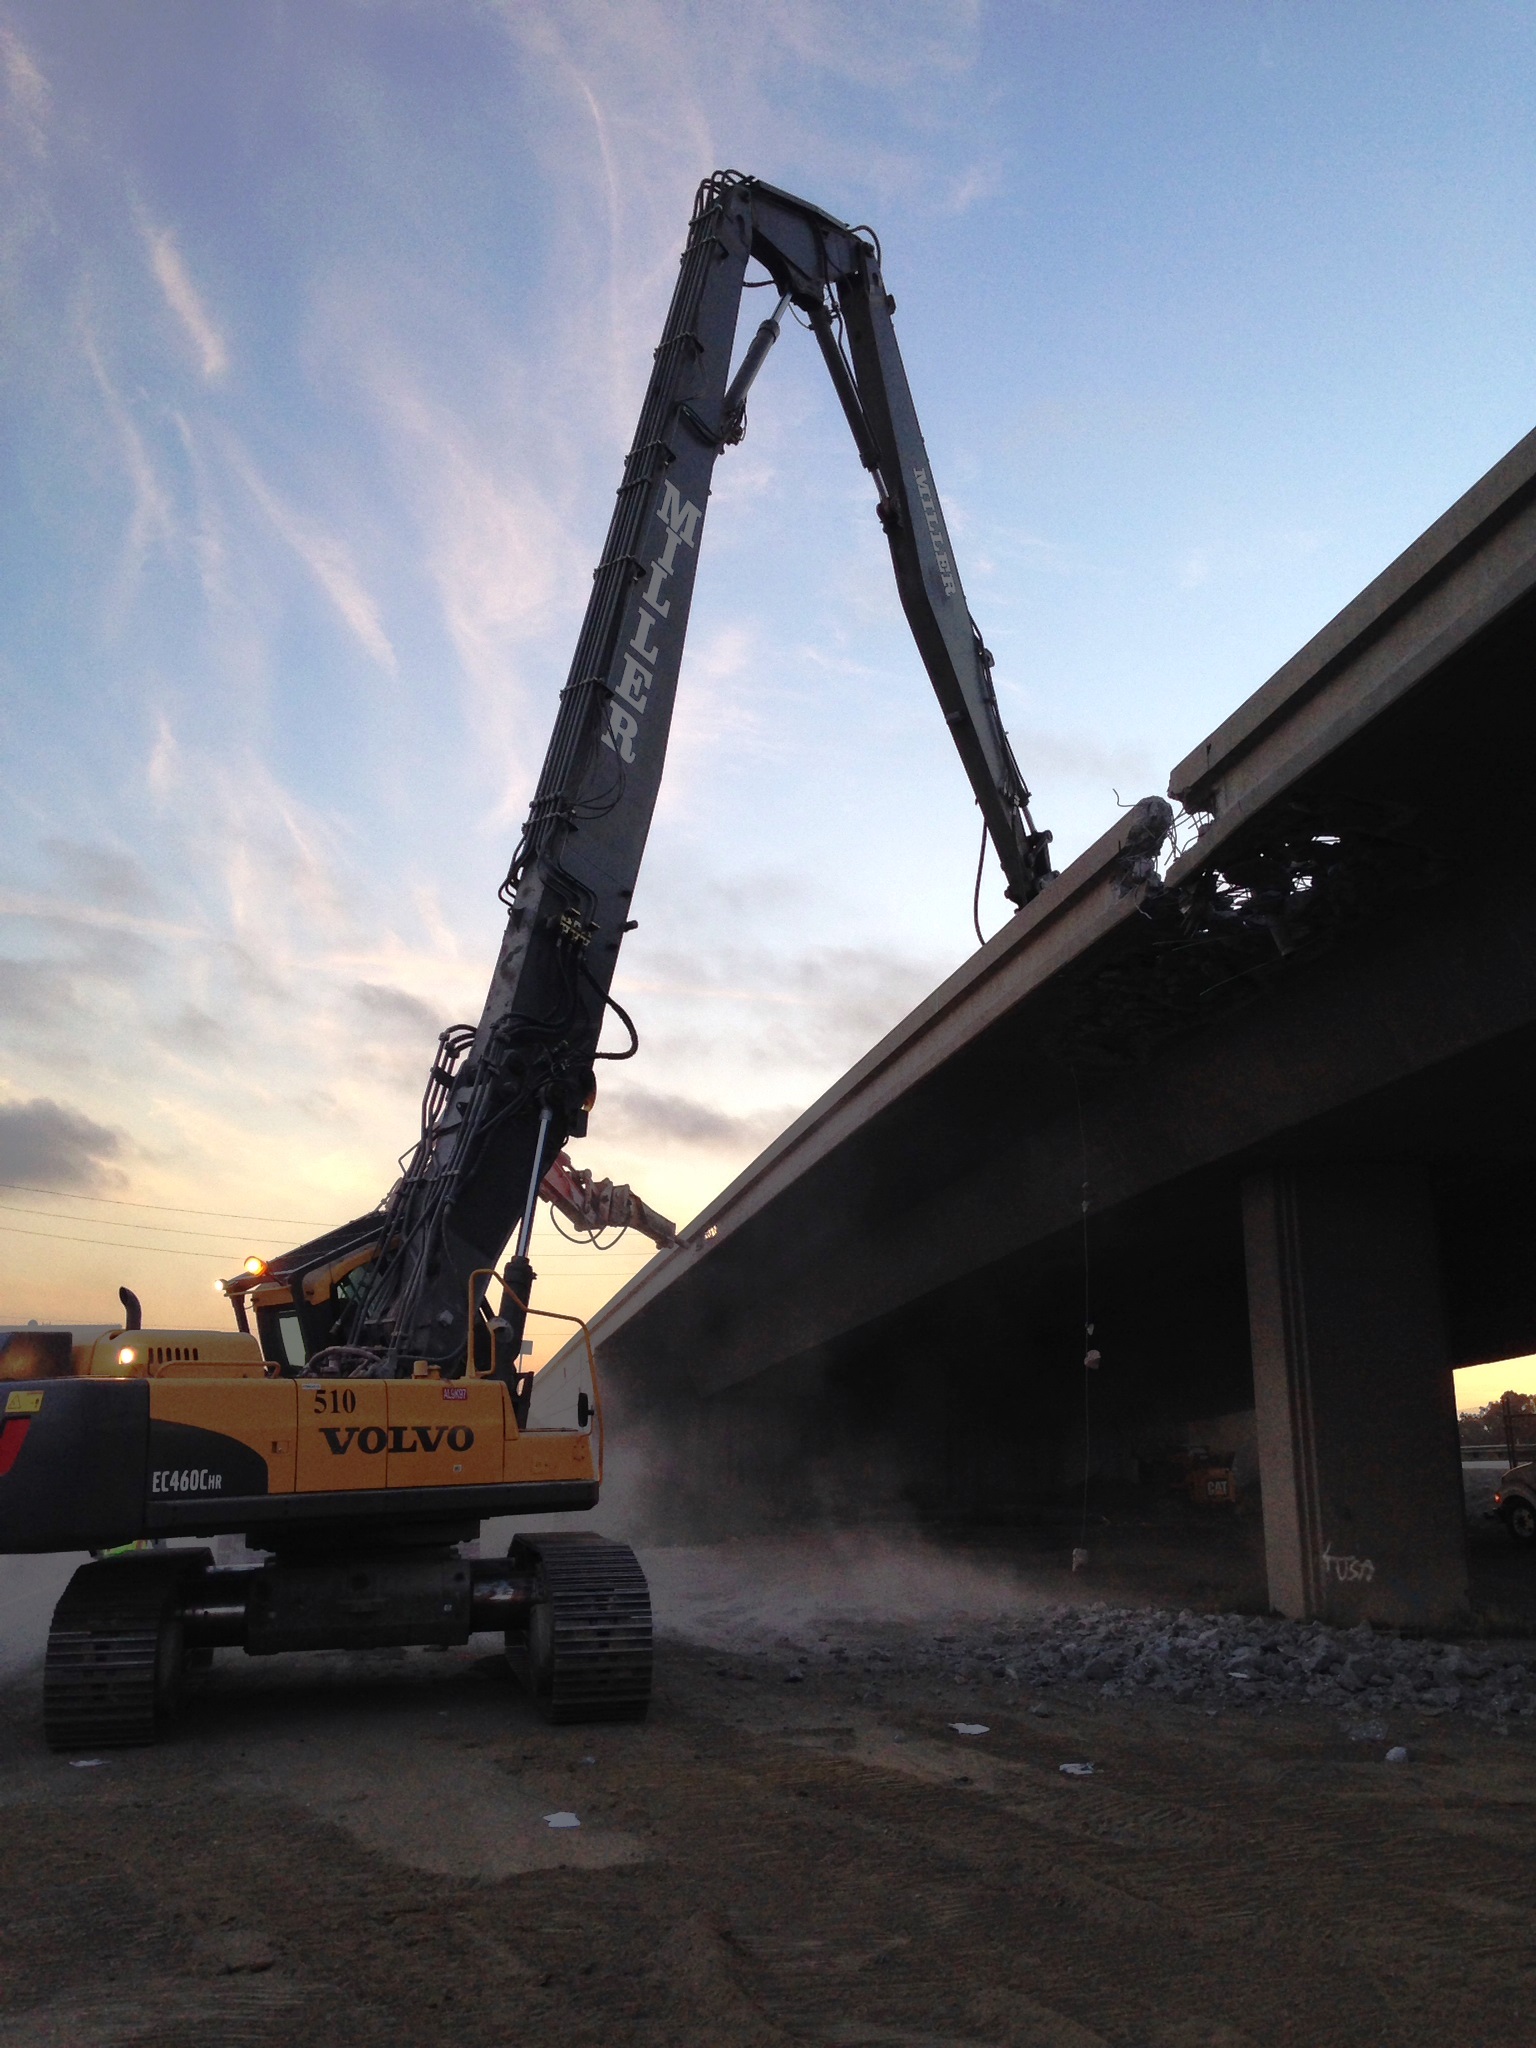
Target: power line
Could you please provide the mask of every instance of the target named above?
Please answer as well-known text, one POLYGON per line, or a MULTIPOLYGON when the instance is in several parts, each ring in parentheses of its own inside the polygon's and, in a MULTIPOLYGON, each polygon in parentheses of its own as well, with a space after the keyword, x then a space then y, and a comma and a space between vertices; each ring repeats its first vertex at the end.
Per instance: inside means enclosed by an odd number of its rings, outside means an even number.
MULTIPOLYGON (((165 1247, 125 1240, 100 1240, 63 1233, 35 1231, 25 1227, 0 1223, 0 1233, 24 1235, 41 1240, 89 1245, 134 1253, 149 1252, 170 1255, 199 1257, 217 1264, 227 1256, 216 1248, 197 1250, 187 1247, 165 1247)), ((571 1255, 551 1254, 540 1260, 540 1266, 553 1266, 557 1261, 563 1265, 571 1255)), ((570 1259, 573 1265, 587 1265, 585 1259, 570 1259)), ((634 1258, 634 1253, 621 1258, 634 1258)))
POLYGON ((32 1230, 19 1226, 0 1224, 0 1232, 15 1234, 52 1241, 90 1245, 135 1253, 155 1253, 166 1255, 199 1257, 213 1264, 221 1255, 211 1251, 200 1251, 185 1247, 164 1247, 113 1240, 100 1240, 32 1230))
MULTIPOLYGON (((114 1227, 145 1230, 152 1229, 179 1236, 208 1238, 226 1236, 233 1242, 247 1242, 244 1234, 209 1233, 156 1224, 140 1224, 127 1220, 120 1224, 109 1218, 114 1227)), ((47 1211, 34 1208, 29 1205, 0 1204, 0 1213, 23 1213, 31 1216, 70 1221, 93 1220, 69 1215, 65 1212, 47 1211)))
POLYGON ((13 1183, 0 1182, 0 1189, 46 1195, 56 1199, 69 1199, 155 1210, 162 1213, 181 1213, 235 1220, 291 1224, 307 1227, 320 1227, 320 1220, 250 1214, 246 1212, 221 1212, 180 1205, 165 1205, 136 1202, 123 1198, 113 1198, 13 1183))
MULTIPOLYGON (((213 1211, 187 1206, 141 1203, 128 1200, 0 1181, 0 1191, 40 1194, 50 1198, 84 1201, 152 1210, 158 1213, 190 1214, 218 1219, 266 1222, 317 1228, 323 1227, 321 1220, 260 1215, 243 1212, 213 1211)), ((178 1232, 174 1226, 136 1225, 125 1221, 123 1225, 113 1227, 160 1228, 175 1234, 196 1234, 178 1232)), ((24 1205, 0 1205, 12 1208, 15 1212, 42 1215, 56 1213, 32 1210, 24 1205)), ((655 1254, 648 1252, 644 1254, 624 1253, 622 1257, 641 1256, 648 1258, 655 1254)), ((65 1214, 59 1220, 93 1221, 89 1218, 73 1218, 65 1214)), ((226 1233, 209 1233, 218 1236, 226 1233)))

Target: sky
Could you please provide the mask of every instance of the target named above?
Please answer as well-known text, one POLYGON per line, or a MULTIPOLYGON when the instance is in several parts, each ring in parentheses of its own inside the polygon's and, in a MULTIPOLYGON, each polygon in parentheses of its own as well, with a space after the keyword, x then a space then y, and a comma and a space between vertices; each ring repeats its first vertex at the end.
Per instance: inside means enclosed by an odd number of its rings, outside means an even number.
MULTIPOLYGON (((436 1032, 478 1014, 503 920, 496 896, 544 750, 700 177, 729 164, 879 231, 905 359, 971 606, 994 653, 1003 716, 1063 863, 1103 831, 1533 424, 1536 8, 1493 0, 886 0, 229 0, 0 0, 0 713, 7 812, 0 853, 0 1317, 111 1320, 124 1281, 159 1323, 220 1321, 212 1277, 376 1203, 409 1145, 436 1032)), ((747 439, 718 465, 668 768, 616 991, 640 1024, 640 1057, 613 1069, 576 1156, 682 1223, 969 952, 977 814, 900 616, 871 496, 809 336, 789 327, 754 390, 747 439)), ((633 1240, 600 1257, 539 1226, 543 1305, 589 1312, 644 1260, 633 1240)), ((982 896, 987 931, 1007 913, 995 869, 982 896)))

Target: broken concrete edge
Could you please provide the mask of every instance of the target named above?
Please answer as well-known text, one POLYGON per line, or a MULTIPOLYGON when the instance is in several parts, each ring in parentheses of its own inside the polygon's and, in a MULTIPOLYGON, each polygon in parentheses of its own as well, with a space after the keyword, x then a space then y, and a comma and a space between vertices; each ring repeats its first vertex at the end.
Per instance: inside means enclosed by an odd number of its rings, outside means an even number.
MULTIPOLYGON (((1169 795, 1193 811, 1225 812, 1237 792, 1221 786, 1284 724, 1295 742, 1297 713, 1349 670, 1358 670, 1379 642, 1390 639, 1409 613, 1421 613, 1438 585, 1455 585, 1437 623, 1446 630, 1463 611, 1493 615, 1508 605, 1509 593, 1496 597, 1467 569, 1536 499, 1536 431, 1532 430, 1176 767, 1169 781, 1169 795)), ((1385 667, 1402 669, 1403 650, 1381 649, 1385 667)), ((1528 541, 1514 550, 1530 557, 1535 552, 1528 541)), ((1525 587, 1533 580, 1527 560, 1525 587)), ((1474 629, 1468 617, 1465 638, 1474 629)))
POLYGON ((1362 647, 1360 664, 1336 667, 1331 684, 1302 703, 1292 724, 1274 723, 1246 754, 1233 756, 1221 781, 1209 783, 1193 802, 1191 792, 1169 791, 1191 808, 1212 807, 1194 846, 1170 866, 1164 879, 1173 888, 1216 859, 1220 850, 1251 819, 1271 806, 1315 767, 1404 699, 1536 588, 1536 505, 1534 501, 1504 536, 1520 545, 1522 560, 1512 573, 1474 593, 1461 590, 1455 580, 1445 586, 1445 595, 1469 599, 1442 629, 1408 647, 1414 613, 1402 612, 1393 633, 1362 647))
MULTIPOLYGON (((1162 799, 1150 796, 1136 804, 813 1103, 681 1232, 681 1244, 649 1261, 589 1321, 597 1343, 758 1211, 843 1139, 961 1047, 972 1041, 1073 961, 1138 915, 1146 884, 1128 879, 1128 865, 1145 845, 1149 813, 1167 811, 1162 799)), ((582 1341, 575 1338, 549 1359, 539 1378, 575 1358, 582 1341)))

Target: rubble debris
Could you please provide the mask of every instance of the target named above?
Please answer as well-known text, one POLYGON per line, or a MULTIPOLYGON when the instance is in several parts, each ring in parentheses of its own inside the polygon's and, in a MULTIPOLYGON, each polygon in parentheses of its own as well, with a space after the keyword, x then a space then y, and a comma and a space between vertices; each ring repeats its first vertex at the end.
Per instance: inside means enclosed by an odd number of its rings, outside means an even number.
POLYGON ((1209 1017, 1256 999, 1297 955, 1312 957, 1392 907, 1421 895, 1444 876, 1444 854, 1409 808, 1331 792, 1293 797, 1270 808, 1224 844, 1218 856, 1193 865, 1179 855, 1191 853, 1212 814, 1196 807, 1165 827, 1146 799, 1138 806, 1113 870, 1120 895, 1142 892, 1137 930, 1146 943, 1070 978, 1061 1017, 1049 1029, 1056 1052, 1068 1065, 1122 1067, 1209 1017), (1158 872, 1165 843, 1177 856, 1166 879, 1158 872))
POLYGON ((1448 1642, 1400 1636, 1362 1624, 1349 1630, 1279 1618, 1110 1607, 1094 1601, 954 1622, 940 1633, 851 1623, 841 1638, 806 1639, 786 1683, 824 1671, 878 1674, 882 1683, 925 1678, 968 1691, 995 1685, 1000 1702, 1027 1690, 1031 1713, 1045 1705, 1039 1696, 1057 1687, 1090 1687, 1104 1698, 1161 1697, 1207 1711, 1309 1703, 1337 1712, 1356 1739, 1386 1739, 1385 1713, 1458 1714, 1500 1725, 1536 1716, 1536 1642, 1448 1642))

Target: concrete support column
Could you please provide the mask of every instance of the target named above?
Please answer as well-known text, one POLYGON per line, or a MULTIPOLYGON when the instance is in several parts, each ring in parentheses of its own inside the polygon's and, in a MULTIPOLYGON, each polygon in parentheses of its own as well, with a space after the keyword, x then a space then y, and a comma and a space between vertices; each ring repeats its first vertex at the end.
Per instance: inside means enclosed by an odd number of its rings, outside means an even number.
POLYGON ((1429 1628, 1449 1624, 1466 1612, 1466 1547, 1453 1383, 1440 1296, 1439 1257, 1426 1174, 1414 1167, 1281 1168, 1251 1176, 1243 1186, 1243 1204, 1258 1447, 1271 1603, 1287 1617, 1429 1628))

